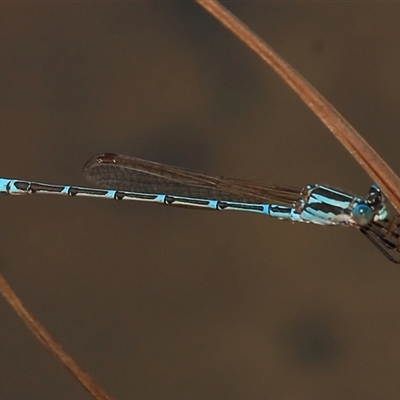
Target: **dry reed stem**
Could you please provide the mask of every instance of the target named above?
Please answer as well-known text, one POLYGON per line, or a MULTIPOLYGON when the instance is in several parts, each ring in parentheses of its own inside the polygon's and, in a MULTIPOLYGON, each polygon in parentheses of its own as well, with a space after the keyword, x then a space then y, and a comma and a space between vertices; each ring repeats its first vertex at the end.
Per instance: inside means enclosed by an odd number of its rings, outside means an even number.
POLYGON ((94 382, 90 376, 82 370, 70 356, 68 356, 59 344, 57 344, 47 331, 32 317, 24 307, 21 302, 1 274, 0 275, 0 290, 13 309, 20 317, 30 330, 44 346, 48 348, 52 354, 56 356, 66 368, 70 370, 72 373, 91 395, 98 400, 113 400, 110 396, 94 382))
POLYGON ((219 3, 214 0, 194 0, 240 39, 269 65, 299 96, 304 102, 320 119, 369 175, 374 182, 378 184, 395 208, 400 214, 400 179, 381 157, 377 153, 339 113, 321 94, 263 41, 245 25, 219 3))

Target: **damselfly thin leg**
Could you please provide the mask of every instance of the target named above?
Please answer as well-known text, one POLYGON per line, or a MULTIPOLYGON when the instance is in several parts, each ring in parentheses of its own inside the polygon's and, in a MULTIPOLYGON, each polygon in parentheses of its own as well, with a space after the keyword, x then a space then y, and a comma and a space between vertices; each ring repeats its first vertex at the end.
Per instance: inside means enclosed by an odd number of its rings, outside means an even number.
POLYGON ((370 226, 364 227, 359 228, 360 232, 369 240, 391 261, 396 263, 400 263, 399 257, 400 251, 400 236, 399 225, 392 225, 390 229, 379 223, 375 223, 370 226))

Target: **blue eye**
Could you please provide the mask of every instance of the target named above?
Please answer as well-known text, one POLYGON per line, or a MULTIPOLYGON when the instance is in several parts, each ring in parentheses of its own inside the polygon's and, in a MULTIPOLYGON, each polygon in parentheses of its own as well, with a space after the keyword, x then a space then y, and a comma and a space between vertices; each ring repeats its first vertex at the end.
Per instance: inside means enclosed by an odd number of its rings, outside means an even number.
POLYGON ((353 209, 353 218, 356 223, 362 226, 367 224, 371 222, 374 216, 374 213, 370 206, 360 203, 355 205, 353 209))

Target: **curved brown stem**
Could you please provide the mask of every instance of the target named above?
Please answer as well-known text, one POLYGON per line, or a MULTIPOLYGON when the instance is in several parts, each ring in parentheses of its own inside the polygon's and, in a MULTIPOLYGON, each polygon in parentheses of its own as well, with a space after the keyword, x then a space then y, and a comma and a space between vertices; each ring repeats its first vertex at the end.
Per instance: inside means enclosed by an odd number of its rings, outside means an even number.
POLYGON ((24 307, 21 302, 1 274, 0 275, 0 291, 16 313, 17 313, 30 330, 44 346, 48 348, 52 354, 56 356, 63 365, 72 372, 72 373, 91 395, 97 400, 112 400, 112 397, 110 396, 94 382, 92 378, 78 366, 76 362, 72 359, 41 325, 32 317, 24 307))

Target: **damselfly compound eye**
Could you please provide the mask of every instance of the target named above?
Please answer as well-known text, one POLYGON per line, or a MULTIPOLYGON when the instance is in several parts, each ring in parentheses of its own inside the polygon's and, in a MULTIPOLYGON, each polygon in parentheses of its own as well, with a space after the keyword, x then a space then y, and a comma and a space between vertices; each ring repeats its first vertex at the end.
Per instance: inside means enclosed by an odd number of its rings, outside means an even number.
POLYGON ((369 224, 372 220, 374 216, 374 212, 371 208, 371 207, 366 204, 362 203, 357 203, 359 204, 356 204, 353 210, 353 218, 355 222, 359 225, 363 226, 369 224))

